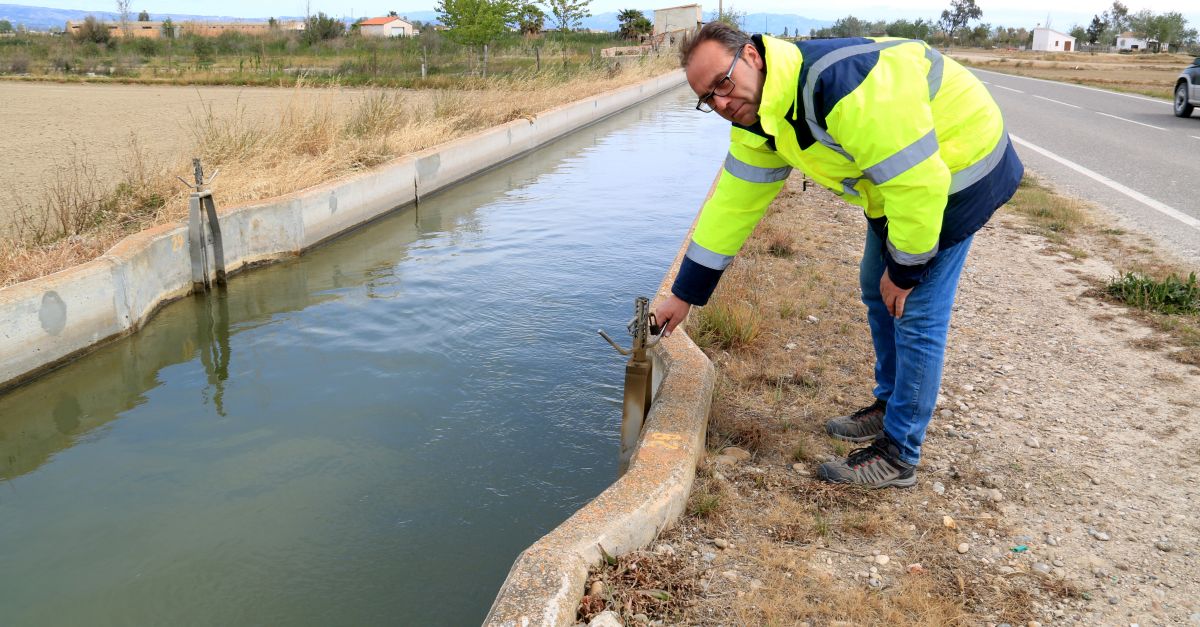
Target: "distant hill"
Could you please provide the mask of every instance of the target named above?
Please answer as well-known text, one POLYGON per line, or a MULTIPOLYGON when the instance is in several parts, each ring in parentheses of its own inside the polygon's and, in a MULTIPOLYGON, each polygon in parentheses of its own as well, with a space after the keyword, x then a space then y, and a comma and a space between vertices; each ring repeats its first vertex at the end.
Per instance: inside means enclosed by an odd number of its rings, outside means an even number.
MULTIPOLYGON (((0 20, 7 20, 15 26, 22 25, 31 30, 61 30, 67 21, 80 21, 90 14, 101 20, 113 22, 119 20, 119 14, 109 11, 90 11, 50 8, 10 4, 0 4, 0 20)), ((797 15, 768 13, 753 13, 747 15, 743 23, 744 29, 750 32, 764 32, 780 34, 786 26, 790 34, 808 34, 811 29, 832 25, 831 21, 816 20, 797 15)), ((266 21, 267 17, 250 18, 226 16, 160 13, 151 12, 152 20, 171 19, 176 22, 194 20, 261 22, 266 21)), ((610 31, 618 30, 617 12, 598 13, 582 21, 582 28, 610 31)), ((408 11, 404 17, 423 22, 437 22, 436 11, 408 11)), ((293 16, 277 16, 281 21, 300 20, 304 18, 293 16)), ((649 19, 653 20, 653 10, 642 11, 649 19)), ((705 14, 705 19, 713 19, 715 12, 705 14)), ((547 27, 552 27, 552 21, 547 19, 547 27)), ((351 17, 339 16, 349 22, 351 17)))
MULTIPOLYGON (((112 22, 118 21, 120 17, 118 13, 109 11, 90 11, 63 9, 7 4, 0 4, 0 20, 7 20, 15 26, 22 25, 31 30, 60 30, 64 28, 67 21, 82 21, 88 14, 102 20, 112 22)), ((192 20, 263 22, 269 18, 243 18, 228 16, 210 16, 186 14, 158 13, 151 13, 151 19, 158 20, 169 18, 176 22, 192 20)), ((299 17, 281 17, 277 18, 283 21, 304 19, 299 17)), ((132 11, 131 18, 136 19, 137 11, 132 11)))

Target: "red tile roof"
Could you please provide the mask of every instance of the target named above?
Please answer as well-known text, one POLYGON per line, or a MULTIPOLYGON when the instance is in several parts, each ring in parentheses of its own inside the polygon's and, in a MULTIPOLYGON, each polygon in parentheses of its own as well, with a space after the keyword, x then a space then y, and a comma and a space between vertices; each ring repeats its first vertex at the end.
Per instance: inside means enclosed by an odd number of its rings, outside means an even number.
POLYGON ((404 21, 400 18, 396 17, 379 17, 365 20, 359 24, 362 25, 385 25, 397 20, 404 21))

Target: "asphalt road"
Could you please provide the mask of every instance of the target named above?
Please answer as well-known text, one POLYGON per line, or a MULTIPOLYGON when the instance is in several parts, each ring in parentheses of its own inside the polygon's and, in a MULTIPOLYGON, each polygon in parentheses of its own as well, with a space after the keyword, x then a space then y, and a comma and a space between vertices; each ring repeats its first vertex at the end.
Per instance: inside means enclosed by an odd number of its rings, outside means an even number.
POLYGON ((1115 227, 1143 232, 1193 263, 1200 263, 1200 110, 1190 118, 1175 118, 1171 102, 1074 85, 971 69, 989 89, 1003 111, 1010 135, 1026 167, 1050 180, 1057 187, 1111 211, 1115 227))

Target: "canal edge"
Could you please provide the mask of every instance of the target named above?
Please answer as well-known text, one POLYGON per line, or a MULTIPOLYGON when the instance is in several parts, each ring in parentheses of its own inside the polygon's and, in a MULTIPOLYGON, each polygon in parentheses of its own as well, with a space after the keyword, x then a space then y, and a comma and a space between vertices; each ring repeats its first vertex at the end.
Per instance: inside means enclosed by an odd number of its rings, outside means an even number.
MULTIPOLYGON (((631 85, 546 111, 528 119, 520 119, 394 160, 378 168, 282 196, 217 210, 224 242, 224 268, 230 274, 293 257, 405 207, 430 194, 441 191, 685 83, 681 69, 631 85)), ((0 318, 6 321, 0 352, 0 392, 22 385, 73 361, 110 342, 139 331, 164 305, 193 293, 192 265, 188 245, 187 223, 157 226, 125 237, 99 258, 43 277, 0 288, 0 318)))
MULTIPOLYGON (((516 627, 573 625, 590 566, 599 564, 606 554, 617 557, 649 545, 664 530, 672 526, 685 509, 695 478, 695 470, 704 453, 705 436, 716 376, 715 367, 681 327, 650 352, 654 365, 656 394, 637 449, 626 474, 519 555, 501 587, 484 622, 484 627, 516 627)), ((689 230, 656 293, 654 307, 671 295, 670 290, 692 236, 689 230)), ((715 190, 715 178, 707 196, 715 190)))

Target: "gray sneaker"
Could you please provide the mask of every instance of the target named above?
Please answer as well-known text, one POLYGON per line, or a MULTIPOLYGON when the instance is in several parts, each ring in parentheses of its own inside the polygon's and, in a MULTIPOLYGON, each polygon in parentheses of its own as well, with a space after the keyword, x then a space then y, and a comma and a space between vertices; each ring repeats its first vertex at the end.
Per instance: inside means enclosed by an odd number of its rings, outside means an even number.
POLYGON ((852 451, 845 459, 823 463, 818 469, 818 476, 826 482, 853 484, 870 488, 898 487, 902 489, 916 485, 915 467, 900 460, 898 447, 884 434, 869 446, 852 451))
POLYGON ((858 443, 873 441, 883 430, 884 417, 886 410, 886 402, 878 399, 872 405, 858 410, 852 414, 831 419, 826 424, 826 429, 829 435, 836 439, 858 443))

